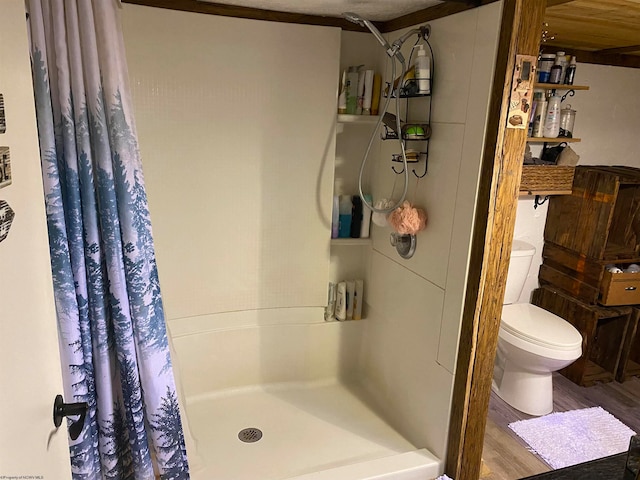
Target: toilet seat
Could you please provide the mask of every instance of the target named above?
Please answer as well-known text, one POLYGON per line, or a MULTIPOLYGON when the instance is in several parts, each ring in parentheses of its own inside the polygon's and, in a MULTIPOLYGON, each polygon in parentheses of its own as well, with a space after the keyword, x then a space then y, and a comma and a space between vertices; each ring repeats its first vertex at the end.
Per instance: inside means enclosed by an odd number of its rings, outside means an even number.
POLYGON ((521 340, 542 347, 553 350, 570 351, 580 347, 582 343, 582 336, 572 325, 556 315, 532 304, 513 304, 503 306, 501 323, 501 327, 504 331, 521 340))

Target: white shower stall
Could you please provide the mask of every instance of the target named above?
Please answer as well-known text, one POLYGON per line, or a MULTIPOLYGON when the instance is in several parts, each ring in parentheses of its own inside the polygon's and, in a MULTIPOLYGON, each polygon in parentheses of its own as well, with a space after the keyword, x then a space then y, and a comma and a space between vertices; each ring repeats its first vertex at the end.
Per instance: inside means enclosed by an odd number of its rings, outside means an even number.
MULTIPOLYGON (((431 146, 427 177, 409 184, 410 198, 429 213, 428 229, 419 234, 415 257, 403 261, 389 244, 389 228, 372 227, 372 241, 361 245, 331 245, 331 202, 335 189, 352 189, 372 125, 336 132, 337 89, 344 66, 365 63, 385 73, 385 55, 370 33, 341 32, 339 28, 258 21, 182 12, 124 4, 122 12, 125 43, 165 307, 190 432, 195 440, 189 447, 193 479, 351 479, 384 478, 403 480, 434 478, 443 471, 473 216, 501 11, 501 1, 430 22, 435 60, 431 146), (365 318, 359 321, 324 322, 328 282, 347 277, 365 279, 365 318), (249 444, 238 437, 248 427, 248 437, 263 436, 249 444)), ((388 194, 394 181, 390 159, 396 145, 376 140, 369 164, 373 197, 388 194)), ((388 34, 391 41, 405 31, 388 34)))

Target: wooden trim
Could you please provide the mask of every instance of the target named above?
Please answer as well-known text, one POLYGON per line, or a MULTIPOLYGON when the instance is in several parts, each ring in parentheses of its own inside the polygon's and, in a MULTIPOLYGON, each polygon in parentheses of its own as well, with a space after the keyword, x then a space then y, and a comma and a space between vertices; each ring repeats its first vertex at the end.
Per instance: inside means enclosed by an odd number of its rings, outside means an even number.
MULTIPOLYGON (((324 26, 337 27, 351 31, 368 32, 368 30, 341 18, 326 16, 309 15, 214 3, 195 0, 121 0, 124 3, 189 12, 277 22, 306 24, 324 26)), ((431 7, 384 22, 373 22, 382 33, 386 33, 423 23, 498 1, 499 0, 447 0, 445 3, 431 7)))
POLYGON ((124 3, 196 13, 269 21, 337 27, 347 30, 367 32, 369 31, 344 19, 335 17, 310 15, 253 8, 205 2, 194 0, 121 0, 124 3))
POLYGON ((377 23, 382 33, 387 33, 392 32, 424 23, 468 10, 497 1, 498 0, 481 0, 473 4, 456 2, 449 1, 442 4, 437 5, 412 13, 384 22, 377 23))
POLYGON ((499 326, 514 228, 523 156, 526 143, 526 129, 506 129, 511 83, 517 54, 537 55, 545 6, 540 0, 504 0, 502 22, 487 126, 473 235, 469 274, 465 295, 460 342, 455 376, 447 454, 446 473, 457 480, 477 480, 479 476, 499 326))
POLYGON ((631 45, 629 46, 621 47, 605 49, 595 51, 594 53, 607 55, 614 54, 624 54, 629 53, 640 52, 640 45, 631 45))
POLYGON ((559 50, 565 51, 567 55, 574 55, 579 63, 584 63, 615 66, 633 68, 640 68, 640 56, 636 55, 629 55, 610 53, 603 53, 596 51, 590 51, 574 49, 573 48, 554 44, 545 44, 543 51, 549 53, 554 53, 559 50))

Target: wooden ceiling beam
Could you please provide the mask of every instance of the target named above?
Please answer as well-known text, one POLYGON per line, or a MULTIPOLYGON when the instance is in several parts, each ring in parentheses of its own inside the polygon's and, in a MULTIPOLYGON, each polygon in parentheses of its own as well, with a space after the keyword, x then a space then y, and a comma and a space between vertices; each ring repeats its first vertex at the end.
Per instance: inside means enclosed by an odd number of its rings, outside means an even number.
POLYGON ((605 49, 595 51, 594 53, 607 55, 614 54, 625 54, 629 53, 640 52, 640 45, 631 45, 629 46, 621 47, 605 49))
POLYGON ((215 15, 239 18, 279 22, 338 27, 344 30, 359 31, 368 31, 351 22, 341 18, 335 17, 301 14, 230 5, 193 0, 121 0, 124 3, 196 13, 215 15))
MULTIPOLYGON (((222 4, 196 0, 122 0, 123 3, 197 13, 268 21, 338 27, 346 30, 362 32, 369 31, 344 19, 336 17, 301 14, 222 4)), ((440 4, 384 22, 373 22, 382 33, 386 33, 413 26, 491 3, 498 0, 446 0, 440 4)))
POLYGON ((496 0, 480 0, 472 3, 452 0, 412 13, 384 22, 377 23, 382 33, 391 32, 421 24, 440 18, 448 16, 495 2, 496 0))
POLYGON ((580 50, 560 45, 552 44, 554 45, 544 44, 543 52, 554 53, 557 51, 565 51, 566 54, 576 56, 578 63, 584 63, 615 66, 633 68, 640 68, 640 56, 636 55, 628 55, 612 53, 602 53, 598 51, 592 51, 580 50))

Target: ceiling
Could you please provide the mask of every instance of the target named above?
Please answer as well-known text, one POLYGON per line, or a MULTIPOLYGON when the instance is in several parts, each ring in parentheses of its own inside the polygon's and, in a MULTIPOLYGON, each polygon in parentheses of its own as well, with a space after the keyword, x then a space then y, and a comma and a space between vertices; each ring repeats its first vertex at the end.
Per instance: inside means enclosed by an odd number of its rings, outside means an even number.
POLYGON ((556 38, 547 42, 550 45, 559 45, 573 49, 586 51, 601 55, 627 55, 640 56, 640 0, 573 0, 564 2, 549 0, 545 15, 545 21, 547 25, 548 34, 556 38))
MULTIPOLYGON (((374 22, 383 33, 389 32, 463 11, 478 5, 490 3, 497 0, 262 0, 121 0, 124 2, 180 10, 219 15, 277 21, 335 26, 345 29, 366 31, 340 17, 343 12, 354 12, 374 22)), ((548 0, 545 18, 548 40, 543 45, 544 51, 554 52, 561 49, 570 55, 576 55, 579 62, 613 65, 640 68, 640 0, 548 0)))
POLYGON ((321 16, 340 17, 343 12, 354 12, 370 20, 379 22, 386 21, 439 4, 444 2, 436 0, 316 0, 200 0, 204 2, 255 8, 265 10, 295 13, 321 16))

